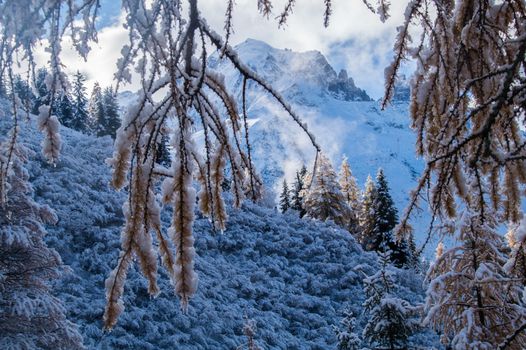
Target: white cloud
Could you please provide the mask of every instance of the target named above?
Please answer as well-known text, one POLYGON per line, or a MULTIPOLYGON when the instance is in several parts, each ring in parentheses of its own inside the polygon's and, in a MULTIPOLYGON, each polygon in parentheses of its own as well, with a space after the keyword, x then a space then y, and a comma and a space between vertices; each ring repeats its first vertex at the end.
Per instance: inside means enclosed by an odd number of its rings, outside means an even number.
MULTIPOLYGON (((71 75, 78 70, 87 76, 87 87, 90 91, 95 82, 99 82, 103 88, 114 84, 113 79, 116 68, 116 63, 120 55, 121 48, 128 42, 128 35, 126 30, 122 26, 122 19, 113 25, 105 27, 98 32, 98 43, 90 43, 91 49, 85 62, 71 45, 71 41, 67 36, 64 40, 61 56, 62 63, 65 65, 65 72, 71 75)), ((49 43, 45 39, 36 50, 35 59, 38 65, 45 65, 49 59, 49 54, 44 50, 49 43)))
MULTIPOLYGON (((390 11, 391 17, 383 24, 377 15, 370 12, 360 0, 333 0, 333 14, 328 28, 323 28, 323 0, 313 0, 297 2, 294 12, 289 18, 286 28, 278 29, 275 18, 284 6, 286 0, 274 1, 274 16, 267 20, 259 14, 254 0, 237 0, 234 12, 234 34, 231 40, 232 44, 236 44, 248 38, 260 39, 277 48, 289 48, 296 51, 318 50, 322 52, 336 69, 346 68, 358 86, 367 90, 372 97, 379 98, 383 93, 384 68, 392 57, 392 49, 397 26, 402 24, 407 0, 394 0, 390 11)), ((218 1, 209 0, 200 2, 202 14, 213 28, 222 33, 226 3, 218 1)))
MULTIPOLYGON (((234 33, 231 39, 231 44, 236 44, 250 38, 262 40, 277 48, 289 48, 297 51, 318 50, 325 54, 329 61, 337 69, 346 68, 358 86, 364 88, 374 97, 378 97, 382 94, 383 76, 383 69, 392 55, 391 50, 397 26, 401 24, 407 0, 395 0, 391 7, 391 18, 385 23, 381 23, 377 15, 372 13, 358 0, 333 0, 333 14, 328 28, 323 28, 323 0, 312 0, 298 2, 285 28, 278 29, 275 18, 284 6, 286 0, 274 0, 274 13, 269 20, 257 12, 257 2, 253 0, 237 0, 234 12, 234 33)), ((127 32, 122 26, 122 15, 118 22, 111 26, 104 27, 99 33, 99 42, 93 44, 87 63, 81 59, 71 46, 65 43, 63 51, 63 62, 66 66, 66 71, 72 73, 78 70, 87 74, 89 89, 96 80, 104 87, 112 84, 117 61, 122 47, 127 41, 127 32)), ((224 15, 226 8, 226 2, 213 0, 201 0, 199 4, 202 15, 218 33, 224 34, 224 15)), ((37 53, 37 62, 44 63, 48 60, 43 47, 37 53)), ((127 88, 135 89, 136 85, 127 88)))

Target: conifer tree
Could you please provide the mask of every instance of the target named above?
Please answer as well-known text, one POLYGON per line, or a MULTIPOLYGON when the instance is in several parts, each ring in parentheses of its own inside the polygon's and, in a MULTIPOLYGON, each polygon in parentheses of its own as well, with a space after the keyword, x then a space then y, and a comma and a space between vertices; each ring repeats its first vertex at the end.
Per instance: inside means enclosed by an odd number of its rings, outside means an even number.
POLYGON ((282 213, 286 212, 287 210, 291 208, 290 198, 290 194, 287 182, 284 178, 283 182, 282 191, 280 195, 280 200, 279 205, 280 203, 280 209, 282 213))
POLYGON ((381 234, 392 232, 398 222, 398 213, 390 194, 388 184, 382 169, 380 168, 377 173, 376 180, 376 194, 375 203, 377 220, 376 221, 377 230, 381 234))
POLYGON ((28 82, 19 75, 16 75, 14 79, 13 86, 13 91, 17 96, 22 104, 22 108, 27 112, 31 112, 35 102, 35 96, 28 82))
POLYGON ((223 176, 223 180, 221 184, 221 187, 223 191, 230 191, 231 189, 232 180, 230 174, 229 176, 228 168, 225 168, 224 174, 223 176))
MULTIPOLYGON (((35 81, 35 98, 33 106, 32 113, 38 115, 40 106, 45 105, 50 105, 50 96, 46 81, 49 74, 47 68, 41 68, 37 70, 35 81)), ((54 106, 50 106, 51 108, 54 106)))
POLYGON ((341 321, 341 328, 339 327, 333 326, 338 342, 337 350, 359 350, 361 347, 361 342, 360 338, 356 332, 356 319, 350 309, 346 309, 344 312, 344 317, 341 321))
POLYGON ((257 344, 255 340, 256 332, 257 332, 257 328, 255 320, 251 319, 246 316, 245 315, 245 320, 244 325, 242 330, 247 340, 245 343, 240 345, 241 346, 236 347, 236 350, 261 350, 261 349, 257 344))
POLYGON ((361 208, 359 218, 360 230, 359 237, 359 241, 365 249, 369 250, 373 249, 373 239, 376 233, 376 229, 377 225, 376 220, 377 218, 375 205, 377 193, 376 187, 370 175, 368 175, 361 201, 361 208))
POLYGON ((303 202, 304 198, 303 194, 305 189, 305 183, 304 179, 307 173, 307 170, 304 164, 301 169, 296 172, 295 180, 293 186, 291 200, 291 209, 298 211, 300 218, 305 215, 304 203, 303 202))
POLYGON ((50 293, 50 283, 60 275, 61 260, 57 252, 47 247, 44 241, 45 230, 43 225, 56 222, 57 218, 48 206, 39 206, 32 198, 32 188, 28 181, 29 175, 22 162, 25 150, 19 149, 13 154, 11 171, 9 173, 9 188, 4 202, 0 206, 0 349, 82 349, 82 339, 76 327, 66 319, 64 305, 50 293))
POLYGON ((497 349, 502 342, 508 342, 506 349, 522 349, 526 338, 524 333, 514 333, 526 320, 526 313, 521 300, 522 288, 520 280, 508 275, 503 268, 506 256, 502 237, 495 231, 495 222, 491 213, 483 219, 471 211, 466 211, 459 223, 459 245, 447 250, 440 246, 437 250, 437 259, 429 269, 427 277, 429 284, 426 295, 424 324, 432 326, 436 330, 441 331, 454 349, 497 349))
POLYGON ((161 131, 161 135, 160 140, 157 145, 157 150, 156 163, 160 164, 168 168, 170 167, 171 163, 171 159, 169 150, 168 146, 169 142, 169 138, 165 133, 161 131))
POLYGON ((71 97, 67 91, 62 91, 60 95, 55 102, 55 108, 56 114, 58 118, 62 125, 72 128, 73 122, 74 121, 73 114, 73 105, 71 101, 71 97))
POLYGON ((99 121, 99 126, 100 130, 97 136, 103 136, 108 135, 115 139, 116 134, 117 130, 120 126, 119 108, 116 96, 113 91, 112 87, 108 87, 104 89, 102 97, 103 112, 104 116, 103 120, 99 121))
POLYGON ((394 273, 389 264, 391 259, 390 253, 387 249, 385 252, 380 252, 379 255, 381 265, 381 270, 363 280, 365 292, 367 298, 363 305, 368 321, 363 331, 363 337, 368 341, 370 345, 376 348, 395 350, 396 349, 405 349, 407 344, 407 340, 417 327, 416 310, 409 302, 400 298, 395 295, 395 288, 394 273))
POLYGON ((408 225, 407 228, 408 229, 405 234, 401 241, 397 241, 395 237, 395 243, 401 247, 400 253, 403 254, 398 258, 394 258, 396 264, 397 259, 399 263, 404 264, 408 267, 413 268, 420 268, 419 256, 416 248, 416 244, 414 238, 414 231, 412 226, 408 225))
POLYGON ((339 181, 343 193, 347 203, 352 211, 356 213, 359 211, 360 203, 360 191, 357 184, 356 179, 353 175, 348 161, 347 157, 344 157, 341 165, 339 181))
POLYGON ((87 109, 88 100, 87 102, 85 83, 86 79, 83 74, 77 71, 74 76, 73 84, 72 103, 72 121, 70 127, 78 131, 87 132, 89 129, 88 114, 87 109))
POLYGON ((307 193, 308 193, 311 187, 313 182, 312 173, 309 171, 305 171, 304 175, 302 177, 303 187, 301 191, 299 193, 300 198, 302 199, 304 215, 306 214, 305 201, 306 196, 307 198, 307 193))
POLYGON ((339 182, 344 196, 347 204, 350 210, 350 225, 353 232, 357 231, 359 226, 358 219, 360 208, 360 191, 357 185, 356 180, 353 175, 348 162, 347 157, 344 157, 341 166, 339 182))
POLYGON ((7 90, 5 82, 5 80, 2 75, 1 73, 0 76, 0 98, 4 98, 7 97, 7 90))
POLYGON ((346 203, 339 184, 337 178, 336 174, 328 158, 320 153, 315 174, 311 186, 308 190, 305 197, 304 202, 305 209, 308 216, 323 221, 329 219, 333 220, 337 224, 345 228, 349 228, 349 209, 346 203))
MULTIPOLYGON (((411 243, 413 247, 410 247, 408 239, 412 239, 412 234, 397 241, 394 239, 393 230, 398 221, 397 211, 391 196, 389 192, 389 188, 382 169, 378 169, 376 185, 374 184, 371 177, 368 177, 362 203, 362 209, 360 217, 361 230, 359 239, 365 249, 380 252, 387 249, 391 250, 391 258, 396 265, 400 267, 408 264, 410 257, 410 250, 414 249, 414 241, 411 243)), ((405 229, 410 229, 408 225, 405 229)))
POLYGON ((89 101, 88 106, 88 119, 89 133, 95 135, 100 136, 104 131, 104 125, 106 125, 105 114, 103 100, 102 90, 98 82, 95 82, 89 101))

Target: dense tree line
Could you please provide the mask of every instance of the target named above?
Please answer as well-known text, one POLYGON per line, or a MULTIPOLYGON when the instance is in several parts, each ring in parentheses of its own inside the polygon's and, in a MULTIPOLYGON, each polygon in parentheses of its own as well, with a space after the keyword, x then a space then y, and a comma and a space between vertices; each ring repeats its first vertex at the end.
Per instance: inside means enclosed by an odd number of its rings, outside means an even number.
POLYGON ((369 175, 367 179, 363 193, 360 191, 347 159, 343 160, 339 176, 337 176, 329 159, 322 154, 318 160, 318 164, 313 178, 307 171, 305 167, 296 172, 293 185, 290 190, 285 179, 280 194, 279 206, 281 211, 295 210, 301 218, 305 215, 322 221, 331 220, 349 231, 362 244, 363 248, 370 251, 385 252, 390 251, 390 257, 397 266, 415 266, 418 259, 414 246, 414 242, 412 234, 399 241, 394 235, 394 230, 398 222, 398 212, 391 196, 387 180, 382 169, 378 169, 375 183, 369 175))
POLYGON ((90 98, 87 98, 86 77, 78 71, 73 75, 71 84, 66 76, 67 83, 72 89, 63 90, 51 101, 47 82, 50 73, 45 67, 36 71, 34 82, 19 75, 15 76, 12 92, 19 98, 21 107, 27 112, 38 115, 40 106, 51 105, 51 113, 56 116, 62 125, 84 133, 100 136, 110 135, 114 139, 120 124, 119 108, 116 96, 112 88, 108 87, 103 90, 96 81, 90 98))

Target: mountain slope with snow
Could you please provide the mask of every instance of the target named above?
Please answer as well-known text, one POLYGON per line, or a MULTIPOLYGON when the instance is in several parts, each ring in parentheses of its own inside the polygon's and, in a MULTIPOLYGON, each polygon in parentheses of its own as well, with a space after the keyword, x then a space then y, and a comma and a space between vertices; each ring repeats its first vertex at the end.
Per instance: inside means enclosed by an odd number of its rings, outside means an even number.
MULTIPOLYGON (((198 216, 195 226, 197 260, 196 265, 200 280, 197 294, 191 300, 188 315, 182 313, 164 270, 160 269, 161 295, 152 301, 147 294, 146 281, 134 267, 129 273, 124 298, 126 309, 117 326, 111 333, 102 333, 102 315, 104 308, 104 281, 117 260, 122 217, 121 205, 127 194, 116 192, 109 187, 110 170, 103 162, 111 153, 111 139, 87 136, 65 128, 61 130, 64 143, 60 162, 55 166, 48 165, 40 154, 41 135, 32 124, 21 129, 21 141, 34 152, 27 166, 38 202, 48 204, 55 209, 59 220, 57 225, 48 228, 48 244, 57 250, 72 271, 65 279, 56 281, 55 286, 68 311, 68 318, 79 325, 88 349, 233 349, 245 342, 242 330, 245 315, 255 320, 258 327, 256 340, 263 349, 334 349, 336 341, 332 327, 338 324, 345 306, 349 306, 364 324, 361 304, 364 299, 362 284, 363 273, 370 274, 379 268, 375 253, 365 253, 348 233, 332 225, 298 218, 294 215, 282 215, 271 209, 247 202, 238 210, 229 209, 229 224, 224 234, 213 234, 208 220, 198 216)), ((423 297, 420 279, 413 272, 399 270, 399 293, 413 302, 421 302, 423 297)), ((425 332, 415 336, 412 341, 428 348, 437 340, 425 332)), ((163 212, 163 219, 166 228, 169 213, 163 212)))
MULTIPOLYGON (((358 89, 345 70, 337 73, 320 52, 314 51, 300 53, 287 50, 276 49, 260 41, 250 39, 235 47, 241 60, 271 84, 286 100, 306 123, 325 153, 332 160, 335 167, 339 167, 343 155, 347 155, 354 175, 362 186, 370 173, 373 177, 381 166, 387 177, 398 209, 402 211, 407 203, 410 191, 415 185, 423 165, 421 160, 416 159, 414 150, 415 138, 413 131, 409 127, 409 89, 406 81, 401 81, 395 92, 393 104, 385 110, 381 110, 379 102, 371 100, 364 90, 358 89)), ((303 164, 312 165, 314 149, 303 132, 267 93, 252 83, 248 85, 247 111, 250 123, 250 132, 255 162, 265 181, 276 193, 280 193, 281 178, 293 181, 295 171, 303 164)), ((220 60, 215 55, 210 66, 225 76, 225 83, 241 103, 242 78, 226 59, 220 60)), ((424 227, 425 217, 416 223, 416 227, 424 227)), ((423 234, 416 232, 417 240, 424 240, 423 234)))

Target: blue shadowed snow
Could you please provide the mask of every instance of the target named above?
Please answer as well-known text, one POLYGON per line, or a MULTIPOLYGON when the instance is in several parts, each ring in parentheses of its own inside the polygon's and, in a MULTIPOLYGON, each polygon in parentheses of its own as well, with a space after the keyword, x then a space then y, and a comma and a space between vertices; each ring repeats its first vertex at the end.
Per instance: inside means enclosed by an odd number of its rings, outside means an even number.
MULTIPOLYGON (((64 144, 60 161, 56 167, 48 165, 40 154, 40 135, 32 125, 23 125, 21 140, 36 153, 27 165, 38 202, 52 206, 59 217, 59 224, 48 228, 48 244, 58 250, 65 263, 71 267, 71 273, 64 279, 56 282, 56 291, 67 307, 69 319, 78 323, 88 349, 233 349, 245 342, 242 330, 244 314, 254 319, 258 328, 256 340, 263 349, 335 349, 335 336, 331 326, 338 324, 346 305, 361 316, 363 299, 362 278, 378 269, 376 254, 364 252, 348 233, 330 224, 300 219, 293 214, 282 215, 271 209, 247 202, 238 210, 229 210, 229 226, 223 235, 212 233, 207 219, 198 217, 195 227, 199 287, 186 316, 181 313, 178 301, 162 268, 159 276, 162 292, 158 298, 152 299, 146 294, 146 280, 133 268, 128 275, 124 298, 126 308, 115 329, 106 335, 101 332, 104 303, 104 281, 117 260, 120 231, 122 224, 121 204, 126 197, 124 192, 116 192, 109 187, 110 170, 103 162, 112 152, 112 139, 96 138, 63 128, 61 132, 64 144)), ((422 301, 421 279, 410 272, 400 270, 397 276, 400 283, 399 294, 413 303, 422 301)), ((412 339, 426 348, 436 343, 436 338, 426 333, 412 339)), ((169 211, 165 211, 162 216, 166 228, 169 211)), ((360 316, 361 328, 365 320, 360 316)))

